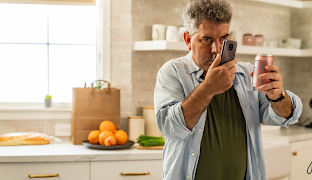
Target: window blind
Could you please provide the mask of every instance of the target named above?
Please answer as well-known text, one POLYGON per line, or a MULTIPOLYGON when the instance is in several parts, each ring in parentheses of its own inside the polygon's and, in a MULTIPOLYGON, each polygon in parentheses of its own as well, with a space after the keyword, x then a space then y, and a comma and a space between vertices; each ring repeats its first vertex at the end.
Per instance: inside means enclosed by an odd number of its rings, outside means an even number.
POLYGON ((57 5, 78 5, 91 6, 95 6, 96 4, 96 0, 0 0, 0 3, 20 4, 40 4, 57 5))

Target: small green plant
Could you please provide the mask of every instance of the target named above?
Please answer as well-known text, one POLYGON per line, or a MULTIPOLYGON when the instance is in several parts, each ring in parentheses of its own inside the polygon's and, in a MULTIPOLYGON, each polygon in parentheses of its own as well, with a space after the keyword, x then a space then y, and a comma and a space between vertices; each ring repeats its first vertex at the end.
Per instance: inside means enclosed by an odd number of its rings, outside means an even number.
POLYGON ((45 96, 45 100, 51 100, 52 99, 52 95, 51 97, 49 94, 45 96))

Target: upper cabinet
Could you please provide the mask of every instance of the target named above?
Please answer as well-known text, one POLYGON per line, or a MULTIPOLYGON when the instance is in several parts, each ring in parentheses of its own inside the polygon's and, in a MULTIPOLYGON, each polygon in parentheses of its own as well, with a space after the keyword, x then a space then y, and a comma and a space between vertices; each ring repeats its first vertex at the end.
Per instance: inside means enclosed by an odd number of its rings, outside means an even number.
POLYGON ((278 5, 285 6, 289 7, 302 9, 307 8, 312 8, 312 1, 307 1, 291 0, 250 0, 252 1, 256 1, 266 3, 278 5))

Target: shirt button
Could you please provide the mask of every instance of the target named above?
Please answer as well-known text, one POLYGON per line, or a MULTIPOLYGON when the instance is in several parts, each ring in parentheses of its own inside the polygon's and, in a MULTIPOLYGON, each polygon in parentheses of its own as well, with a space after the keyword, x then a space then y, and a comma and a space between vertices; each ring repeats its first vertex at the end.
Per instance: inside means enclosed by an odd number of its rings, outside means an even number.
POLYGON ((195 156, 195 153, 192 153, 192 156, 195 156))
POLYGON ((200 132, 203 130, 199 129, 197 130, 200 132))
POLYGON ((187 177, 188 178, 190 178, 189 174, 187 177))

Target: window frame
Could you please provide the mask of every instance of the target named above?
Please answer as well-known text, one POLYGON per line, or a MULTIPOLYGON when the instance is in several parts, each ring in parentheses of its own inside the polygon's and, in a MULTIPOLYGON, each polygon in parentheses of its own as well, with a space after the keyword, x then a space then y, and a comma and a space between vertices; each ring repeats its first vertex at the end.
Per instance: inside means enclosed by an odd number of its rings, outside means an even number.
MULTIPOLYGON (((0 120, 10 120, 15 119, 22 120, 26 120, 33 119, 31 120, 54 119, 71 119, 71 103, 52 102, 52 107, 48 108, 44 108, 44 102, 35 103, 29 102, 22 103, 16 102, 12 103, 8 102, 0 102, 0 120)), ((97 51, 96 58, 96 77, 110 82, 111 60, 111 42, 110 35, 108 37, 107 34, 110 34, 111 25, 111 0, 96 0, 97 14, 97 18, 96 47, 97 51)))

